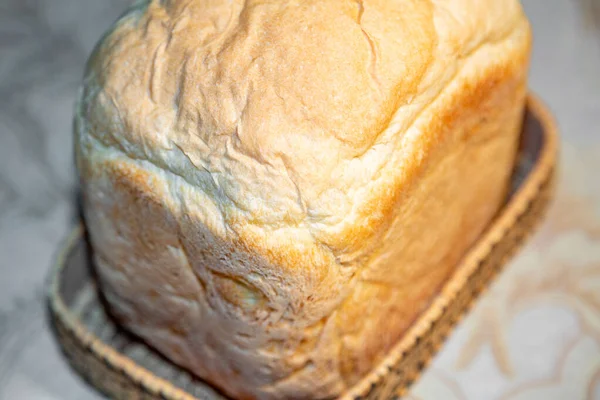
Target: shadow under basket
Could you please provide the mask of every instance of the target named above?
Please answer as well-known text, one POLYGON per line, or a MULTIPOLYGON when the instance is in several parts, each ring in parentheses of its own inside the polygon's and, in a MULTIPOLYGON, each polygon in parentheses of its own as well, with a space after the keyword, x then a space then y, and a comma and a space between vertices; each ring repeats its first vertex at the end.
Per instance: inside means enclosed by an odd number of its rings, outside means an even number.
MULTIPOLYGON (((342 395, 339 399, 388 399, 401 397, 430 361, 453 328, 496 274, 508 261, 542 218, 552 195, 558 140, 554 120, 543 104, 534 97, 529 96, 520 148, 513 175, 511 191, 503 207, 484 233, 467 253, 429 306, 417 319, 383 360, 357 384, 342 395)), ((117 399, 217 400, 227 398, 211 386, 171 363, 146 344, 123 331, 109 318, 100 299, 91 270, 89 252, 82 225, 72 232, 58 256, 49 281, 49 307, 57 338, 72 366, 94 386, 110 397, 117 399)))

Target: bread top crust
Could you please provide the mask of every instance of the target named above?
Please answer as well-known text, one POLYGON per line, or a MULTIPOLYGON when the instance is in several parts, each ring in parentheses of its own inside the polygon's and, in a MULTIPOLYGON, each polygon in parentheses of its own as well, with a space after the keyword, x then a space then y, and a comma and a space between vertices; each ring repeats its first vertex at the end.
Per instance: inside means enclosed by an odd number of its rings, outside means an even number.
POLYGON ((349 266, 365 254, 368 241, 380 230, 398 187, 410 180, 413 169, 424 157, 428 147, 418 131, 410 129, 413 122, 451 82, 469 56, 485 46, 500 43, 510 51, 529 38, 529 28, 518 0, 365 0, 361 1, 313 0, 292 1, 158 0, 137 2, 101 40, 89 61, 76 117, 80 156, 85 157, 100 147, 116 149, 132 159, 144 160, 181 178, 204 194, 204 223, 220 237, 238 237, 251 248, 259 248, 275 264, 295 270, 305 249, 327 253, 314 256, 349 266), (298 257, 290 257, 290 249, 297 249, 298 257), (283 256, 276 249, 287 249, 283 256))

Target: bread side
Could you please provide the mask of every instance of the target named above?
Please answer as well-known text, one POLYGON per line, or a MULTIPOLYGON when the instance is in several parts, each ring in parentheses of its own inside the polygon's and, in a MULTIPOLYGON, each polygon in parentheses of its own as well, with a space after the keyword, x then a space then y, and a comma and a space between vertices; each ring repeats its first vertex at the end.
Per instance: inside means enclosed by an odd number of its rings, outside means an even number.
POLYGON ((504 196, 513 160, 524 99, 530 31, 516 1, 365 2, 341 6, 341 2, 263 3, 183 2, 141 3, 123 18, 99 46, 90 62, 76 122, 78 161, 83 186, 86 218, 105 295, 120 321, 169 357, 237 398, 307 398, 336 396, 373 366, 426 305, 463 252, 487 224, 504 196))

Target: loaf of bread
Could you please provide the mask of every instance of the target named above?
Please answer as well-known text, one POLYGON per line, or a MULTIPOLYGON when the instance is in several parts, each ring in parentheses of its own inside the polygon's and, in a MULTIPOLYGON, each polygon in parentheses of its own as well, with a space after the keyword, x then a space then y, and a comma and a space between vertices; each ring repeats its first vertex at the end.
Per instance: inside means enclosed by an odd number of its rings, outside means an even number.
POLYGON ((463 254, 487 226, 505 199, 517 148, 525 99, 531 31, 518 0, 155 0, 137 1, 100 41, 88 63, 76 113, 76 152, 84 199, 84 212, 101 289, 113 314, 126 327, 172 360, 232 397, 242 399, 291 399, 332 398, 345 391, 376 365, 434 297, 463 254))

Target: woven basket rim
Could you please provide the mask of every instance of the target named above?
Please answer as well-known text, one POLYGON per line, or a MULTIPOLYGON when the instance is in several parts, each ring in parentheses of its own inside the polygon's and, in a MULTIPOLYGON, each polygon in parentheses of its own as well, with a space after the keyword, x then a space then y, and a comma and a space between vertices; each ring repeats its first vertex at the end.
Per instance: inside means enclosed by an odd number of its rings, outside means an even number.
MULTIPOLYGON (((367 374, 356 384, 341 395, 338 400, 349 400, 359 398, 369 392, 370 388, 385 378, 391 367, 399 363, 420 338, 428 332, 465 285, 470 276, 476 271, 481 260, 485 259, 492 249, 516 223, 551 175, 556 162, 558 147, 558 132, 555 120, 546 106, 537 96, 530 94, 527 100, 527 107, 541 125, 543 133, 543 145, 534 166, 520 186, 517 192, 504 207, 498 218, 493 222, 490 229, 484 233, 475 246, 469 251, 428 307, 416 320, 378 365, 367 374)), ((48 295, 50 310, 82 346, 136 383, 152 393, 162 395, 170 399, 199 400, 185 391, 176 387, 169 381, 155 375, 102 341, 93 333, 72 313, 60 294, 60 276, 68 256, 83 235, 84 227, 80 222, 65 239, 55 259, 48 286, 48 295)))

